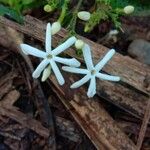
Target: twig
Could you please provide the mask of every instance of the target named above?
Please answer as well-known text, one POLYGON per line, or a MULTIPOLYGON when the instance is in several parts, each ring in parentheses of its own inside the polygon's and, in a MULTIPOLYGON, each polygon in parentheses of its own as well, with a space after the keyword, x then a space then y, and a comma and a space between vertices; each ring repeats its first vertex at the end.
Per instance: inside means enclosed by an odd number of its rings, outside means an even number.
POLYGON ((68 27, 66 28, 70 29, 70 34, 74 34, 75 32, 75 28, 76 24, 77 16, 78 11, 81 5, 83 0, 79 0, 76 7, 75 8, 73 14, 73 16, 70 22, 68 27))
POLYGON ((148 123, 150 119, 150 97, 146 108, 146 110, 144 116, 144 117, 141 128, 139 134, 139 136, 137 142, 137 150, 140 150, 141 149, 144 138, 148 124, 148 123))
POLYGON ((16 140, 21 141, 21 138, 6 132, 4 132, 0 130, 0 135, 2 135, 2 136, 10 138, 16 140))

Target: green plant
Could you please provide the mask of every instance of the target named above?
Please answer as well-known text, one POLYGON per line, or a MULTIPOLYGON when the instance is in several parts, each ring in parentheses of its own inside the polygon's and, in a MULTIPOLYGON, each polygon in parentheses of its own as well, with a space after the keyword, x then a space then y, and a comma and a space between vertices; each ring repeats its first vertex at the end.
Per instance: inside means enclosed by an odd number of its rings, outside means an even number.
POLYGON ((1 5, 0 6, 0 15, 6 15, 13 19, 14 20, 20 23, 23 23, 23 19, 22 15, 24 10, 31 9, 37 7, 38 7, 45 4, 45 1, 29 0, 0 0, 1 5))

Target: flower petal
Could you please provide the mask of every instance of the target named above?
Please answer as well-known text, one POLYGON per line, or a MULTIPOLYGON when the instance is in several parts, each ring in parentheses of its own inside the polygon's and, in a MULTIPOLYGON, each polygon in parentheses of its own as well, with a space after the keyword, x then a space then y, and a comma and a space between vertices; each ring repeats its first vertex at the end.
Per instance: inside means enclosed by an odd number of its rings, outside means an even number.
POLYGON ((38 50, 38 49, 26 44, 21 44, 20 46, 23 52, 26 54, 32 55, 40 58, 45 58, 46 57, 46 53, 40 50, 38 50))
POLYGON ((52 53, 53 55, 57 55, 64 51, 65 50, 66 50, 75 43, 76 39, 75 37, 72 37, 70 38, 66 41, 53 50, 52 53))
POLYGON ((71 88, 77 88, 84 84, 89 80, 91 76, 88 74, 87 75, 83 77, 83 78, 76 82, 71 85, 71 88))
POLYGON ((57 62, 67 65, 77 67, 81 66, 80 65, 80 63, 77 59, 73 58, 70 59, 68 58, 54 57, 54 60, 57 62))
POLYGON ((59 84, 62 85, 65 83, 64 79, 58 67, 55 62, 56 61, 50 60, 50 63, 53 71, 56 77, 59 84))
POLYGON ((93 75, 90 81, 90 83, 87 94, 89 98, 93 97, 96 93, 96 80, 94 76, 93 75))
POLYGON ((97 77, 102 80, 115 81, 119 81, 120 79, 120 77, 116 76, 109 75, 101 73, 97 73, 99 74, 96 74, 96 78, 97 77))
POLYGON ((46 35, 45 48, 47 53, 51 52, 51 26, 49 22, 47 25, 46 31, 46 35))
POLYGON ((89 70, 92 70, 94 68, 91 54, 90 46, 87 44, 85 44, 83 48, 83 54, 86 65, 89 70))
POLYGON ((63 66, 62 69, 63 70, 67 72, 79 74, 88 74, 90 72, 86 69, 77 68, 73 67, 63 66))
POLYGON ((99 71, 103 68, 106 63, 110 60, 115 53, 115 50, 113 49, 111 49, 103 58, 95 67, 96 70, 99 71))
POLYGON ((34 78, 38 78, 43 70, 44 70, 47 65, 48 65, 49 61, 46 59, 44 59, 38 66, 34 72, 33 71, 32 77, 34 78))

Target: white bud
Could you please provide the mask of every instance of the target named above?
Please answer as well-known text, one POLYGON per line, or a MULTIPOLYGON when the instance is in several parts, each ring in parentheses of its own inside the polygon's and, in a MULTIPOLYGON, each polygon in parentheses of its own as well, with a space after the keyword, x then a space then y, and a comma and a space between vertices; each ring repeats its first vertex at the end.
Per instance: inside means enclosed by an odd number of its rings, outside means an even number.
POLYGON ((78 49, 82 49, 84 45, 84 42, 81 40, 77 40, 75 43, 75 47, 78 49))
POLYGON ((53 35, 60 31, 61 27, 60 21, 59 23, 58 21, 53 23, 51 28, 52 34, 53 35))
POLYGON ((41 81, 43 82, 47 80, 46 79, 50 76, 51 72, 51 66, 50 65, 46 68, 45 68, 43 72, 41 81))
POLYGON ((90 18, 91 14, 89 12, 85 11, 80 11, 80 13, 79 11, 77 15, 78 17, 79 18, 84 21, 88 21, 90 18))
POLYGON ((110 36, 115 35, 116 35, 120 32, 118 30, 114 29, 115 30, 110 30, 109 34, 110 36))
POLYGON ((124 8, 124 13, 126 14, 130 14, 134 12, 134 7, 130 5, 125 7, 124 8))

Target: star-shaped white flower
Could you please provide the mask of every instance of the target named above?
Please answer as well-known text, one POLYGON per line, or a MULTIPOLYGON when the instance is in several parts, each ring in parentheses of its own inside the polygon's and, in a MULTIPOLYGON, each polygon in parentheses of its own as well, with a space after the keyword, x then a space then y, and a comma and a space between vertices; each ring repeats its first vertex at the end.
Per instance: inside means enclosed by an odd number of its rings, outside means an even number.
POLYGON ((85 74, 85 76, 83 78, 76 82, 71 85, 71 88, 77 88, 84 84, 90 80, 90 83, 87 94, 89 98, 90 97, 93 97, 96 93, 96 78, 98 78, 102 80, 117 81, 121 80, 120 79, 120 77, 116 76, 109 75, 101 73, 100 72, 101 70, 104 66, 112 57, 115 53, 115 50, 113 49, 110 50, 98 64, 94 66, 92 60, 91 53, 89 45, 85 44, 82 50, 83 50, 83 54, 87 69, 78 68, 65 66, 62 67, 63 70, 69 72, 79 74, 85 74))
POLYGON ((25 44, 21 44, 21 48, 24 53, 28 55, 32 55, 43 59, 36 69, 33 73, 32 75, 34 78, 38 78, 43 70, 47 67, 46 66, 50 64, 53 71, 57 79, 59 84, 62 85, 65 83, 64 79, 56 63, 56 62, 60 62, 59 63, 71 66, 78 67, 80 66, 80 62, 78 61, 74 58, 68 59, 70 58, 63 58, 56 56, 67 49, 71 46, 76 42, 76 38, 74 37, 72 37, 70 38, 60 45, 53 50, 52 51, 51 44, 51 27, 50 23, 47 24, 46 33, 46 37, 45 46, 46 52, 40 50, 29 45, 25 44))

